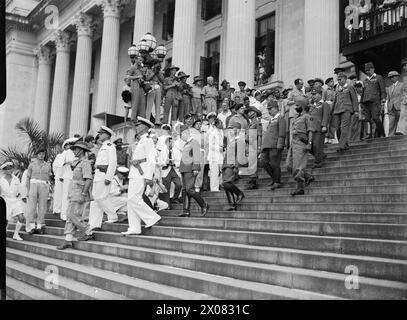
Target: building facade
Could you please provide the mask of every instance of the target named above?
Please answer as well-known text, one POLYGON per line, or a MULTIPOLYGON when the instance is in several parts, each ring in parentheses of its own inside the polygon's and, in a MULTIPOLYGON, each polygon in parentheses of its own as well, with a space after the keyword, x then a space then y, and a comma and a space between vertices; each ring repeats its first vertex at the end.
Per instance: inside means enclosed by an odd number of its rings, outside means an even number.
POLYGON ((17 121, 26 116, 34 118, 44 128, 52 132, 62 132, 66 135, 94 133, 96 128, 104 121, 94 116, 99 114, 122 115, 123 111, 120 92, 124 84, 123 79, 130 62, 127 53, 130 44, 137 42, 145 33, 150 32, 156 37, 159 44, 164 44, 169 50, 162 67, 173 63, 189 75, 214 76, 218 82, 227 79, 235 87, 240 79, 246 81, 248 86, 264 88, 291 85, 297 76, 306 79, 332 76, 334 68, 341 64, 346 67, 354 66, 341 55, 341 31, 343 13, 342 2, 335 0, 99 0, 10 0, 6 2, 7 84, 7 98, 0 111, 0 148, 15 141, 14 127, 17 121))

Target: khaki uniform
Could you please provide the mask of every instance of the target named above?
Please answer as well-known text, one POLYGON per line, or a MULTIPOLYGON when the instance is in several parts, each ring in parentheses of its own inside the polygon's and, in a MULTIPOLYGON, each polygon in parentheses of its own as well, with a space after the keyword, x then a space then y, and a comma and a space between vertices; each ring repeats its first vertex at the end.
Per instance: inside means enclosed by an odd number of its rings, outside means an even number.
MULTIPOLYGON (((177 121, 179 102, 179 93, 177 87, 173 87, 171 88, 166 90, 165 95, 164 113, 164 117, 163 122, 165 123, 169 123, 169 116, 170 112, 172 113, 171 120, 173 121, 177 121)), ((164 87, 176 84, 179 82, 175 76, 171 76, 164 79, 164 87)))
POLYGON ((287 166, 288 170, 291 171, 296 182, 302 183, 305 182, 307 177, 309 174, 305 171, 307 166, 308 158, 309 157, 308 153, 305 149, 308 144, 308 134, 311 130, 311 124, 310 117, 307 113, 303 113, 295 118, 292 127, 293 132, 293 137, 290 149, 289 150, 287 160, 287 166))
MULTIPOLYGON (((146 102, 144 92, 140 84, 139 80, 132 80, 131 83, 131 95, 132 93, 131 106, 132 110, 131 117, 132 120, 137 120, 137 116, 145 117, 146 111, 146 102)), ((142 76, 143 74, 140 68, 136 65, 131 65, 128 69, 126 73, 127 76, 142 76)))
POLYGON ((185 83, 180 83, 179 89, 182 95, 182 100, 180 101, 178 113, 178 117, 180 121, 184 121, 184 118, 186 114, 190 114, 191 112, 191 100, 193 95, 192 91, 192 87, 189 84, 185 83))
POLYGON ((219 95, 217 90, 214 86, 210 86, 208 85, 203 88, 204 102, 206 109, 206 114, 213 112, 217 113, 217 100, 219 95))
POLYGON ((311 105, 309 113, 311 124, 311 130, 313 133, 313 146, 312 152, 315 158, 315 164, 320 164, 326 157, 323 151, 326 133, 322 133, 322 129, 323 127, 327 128, 330 120, 330 108, 327 102, 320 101, 321 102, 311 105))
POLYGON ((195 85, 193 85, 192 88, 192 94, 193 94, 191 102, 191 113, 195 115, 196 114, 201 114, 202 116, 202 100, 203 88, 195 85))
POLYGON ((67 213, 67 222, 66 220, 64 235, 69 234, 73 235, 77 229, 83 233, 87 230, 86 224, 82 223, 82 216, 85 206, 90 200, 89 195, 85 196, 82 195, 83 190, 87 179, 92 180, 93 177, 92 172, 91 163, 86 158, 81 160, 77 160, 72 164, 73 170, 73 177, 70 185, 68 197, 69 201, 67 213))

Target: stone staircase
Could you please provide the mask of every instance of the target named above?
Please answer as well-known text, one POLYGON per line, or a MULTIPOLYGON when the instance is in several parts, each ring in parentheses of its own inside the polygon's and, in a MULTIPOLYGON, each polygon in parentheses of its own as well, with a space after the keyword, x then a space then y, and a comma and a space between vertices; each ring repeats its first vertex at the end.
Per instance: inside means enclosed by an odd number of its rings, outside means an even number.
MULTIPOLYGON (((212 208, 207 217, 201 218, 195 203, 191 218, 179 218, 175 215, 182 209, 178 204, 173 211, 164 212, 160 225, 144 232, 143 236, 122 237, 119 233, 127 229, 126 225, 103 225, 103 232, 96 233, 96 241, 75 244, 75 249, 62 252, 54 248, 62 242, 64 223, 52 214, 47 216, 46 235, 22 235, 25 241, 17 242, 9 238, 7 244, 7 277, 8 295, 10 299, 186 299, 194 300, 217 299, 407 299, 407 137, 392 137, 354 144, 349 152, 341 156, 335 152, 335 145, 327 148, 328 159, 324 168, 313 170, 316 180, 306 191, 306 195, 293 198, 288 195, 295 186, 285 169, 283 175, 284 187, 274 192, 267 189, 269 181, 264 171, 260 169, 259 190, 245 192, 247 196, 237 212, 229 212, 224 192, 204 194, 212 208), (51 266, 58 270, 58 285, 52 289, 46 280, 50 275, 44 271, 51 266), (357 276, 358 289, 349 289, 349 269, 357 276)), ((245 188, 249 180, 241 179, 238 184, 245 188)))

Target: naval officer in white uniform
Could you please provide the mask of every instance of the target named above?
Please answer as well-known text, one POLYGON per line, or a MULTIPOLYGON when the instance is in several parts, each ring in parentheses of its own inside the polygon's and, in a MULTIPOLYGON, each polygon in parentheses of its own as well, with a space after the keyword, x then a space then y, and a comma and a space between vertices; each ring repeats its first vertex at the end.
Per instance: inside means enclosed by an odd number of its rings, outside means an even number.
POLYGON ((124 235, 141 235, 141 219, 145 224, 145 228, 149 228, 156 224, 162 218, 157 214, 143 201, 143 194, 145 191, 146 185, 153 186, 153 176, 156 164, 155 155, 155 147, 154 142, 149 136, 148 130, 154 126, 149 120, 139 117, 137 119, 136 129, 137 135, 141 138, 133 153, 130 163, 131 165, 129 177, 128 202, 127 203, 129 227, 127 232, 121 233, 124 235))
POLYGON ((98 132, 100 141, 103 143, 97 155, 95 166, 95 172, 92 190, 92 194, 94 201, 91 205, 89 217, 89 225, 92 230, 102 228, 103 213, 107 214, 109 220, 115 220, 116 213, 112 203, 108 198, 111 186, 111 183, 115 175, 117 167, 117 160, 116 149, 110 140, 114 133, 109 127, 102 126, 98 132))

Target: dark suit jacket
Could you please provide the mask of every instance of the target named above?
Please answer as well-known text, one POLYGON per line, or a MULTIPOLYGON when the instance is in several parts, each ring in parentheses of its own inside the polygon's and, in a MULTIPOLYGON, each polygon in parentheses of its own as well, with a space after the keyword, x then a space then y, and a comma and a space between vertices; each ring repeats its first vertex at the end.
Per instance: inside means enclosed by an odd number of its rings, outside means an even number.
POLYGON ((180 167, 179 169, 181 174, 182 173, 186 173, 194 171, 200 171, 201 167, 201 155, 200 146, 198 142, 193 139, 188 142, 185 145, 182 151, 180 167))
POLYGON ((380 101, 386 98, 386 93, 384 80, 382 76, 380 75, 375 75, 370 81, 367 77, 364 81, 364 89, 362 95, 361 101, 362 103, 371 102, 382 102, 380 101))
POLYGON ((388 103, 388 111, 390 112, 394 110, 400 111, 401 110, 401 106, 402 94, 403 84, 402 82, 398 82, 395 88, 393 84, 390 86, 386 88, 388 103))
POLYGON ((320 132, 322 131, 322 127, 327 127, 330 121, 330 109, 329 104, 325 102, 321 103, 320 102, 316 104, 318 105, 311 105, 310 111, 309 112, 311 124, 311 131, 316 132, 320 132))
POLYGON ((277 119, 271 120, 266 131, 263 136, 262 149, 284 148, 285 144, 286 134, 286 122, 283 116, 281 114, 277 119))
POLYGON ((332 110, 334 115, 335 114, 339 114, 348 111, 352 113, 360 111, 359 110, 359 104, 356 90, 355 89, 352 85, 348 84, 347 85, 341 92, 339 85, 338 87, 334 101, 332 110))

